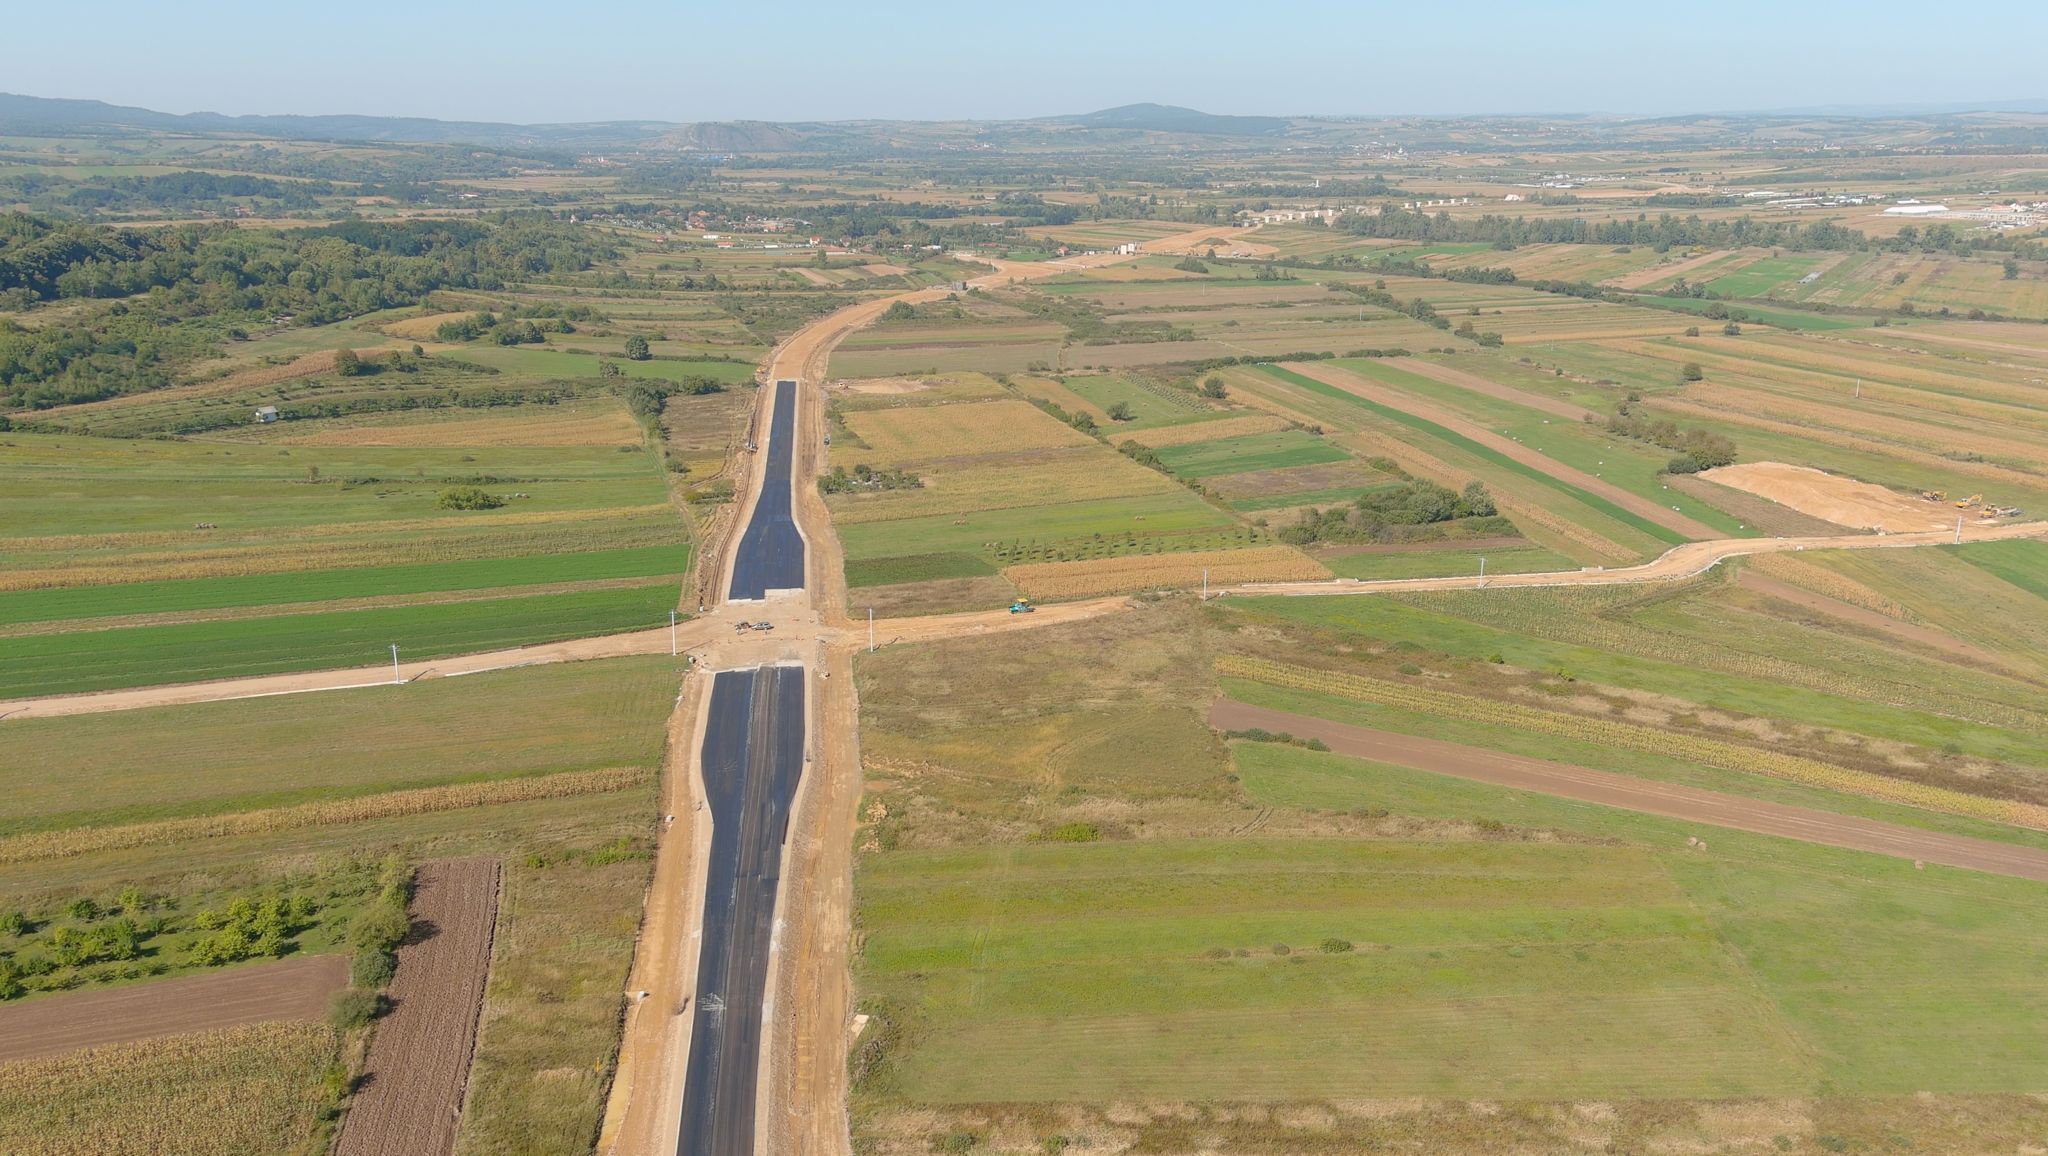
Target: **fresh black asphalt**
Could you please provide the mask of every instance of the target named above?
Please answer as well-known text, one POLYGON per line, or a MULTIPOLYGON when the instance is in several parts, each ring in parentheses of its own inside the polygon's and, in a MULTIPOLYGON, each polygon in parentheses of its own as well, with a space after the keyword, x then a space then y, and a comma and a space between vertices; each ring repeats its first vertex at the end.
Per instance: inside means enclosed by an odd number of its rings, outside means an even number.
POLYGON ((795 381, 779 380, 774 383, 769 432, 766 441, 767 464, 763 487, 748 525, 743 532, 734 565, 728 598, 735 600, 759 600, 770 590, 801 589, 805 584, 805 547, 792 513, 792 471, 796 389, 795 381))
POLYGON ((719 672, 712 686, 702 764, 713 827, 693 1026, 684 1091, 677 1156, 752 1156, 763 1008, 781 858, 795 790, 804 762, 805 670, 792 666, 719 672))

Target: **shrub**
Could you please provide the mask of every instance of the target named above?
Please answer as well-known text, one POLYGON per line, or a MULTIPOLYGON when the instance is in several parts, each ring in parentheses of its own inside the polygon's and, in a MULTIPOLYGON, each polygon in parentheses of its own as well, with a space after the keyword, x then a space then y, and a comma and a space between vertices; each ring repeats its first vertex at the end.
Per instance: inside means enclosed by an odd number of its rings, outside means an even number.
POLYGON ((1127 402, 1120 400, 1109 405, 1105 411, 1112 420, 1120 422, 1134 420, 1134 416, 1127 402))
POLYGON ((1037 837, 1041 841, 1067 843, 1085 843, 1097 841, 1101 836, 1101 831, 1096 825, 1082 822, 1074 822, 1053 827, 1041 832, 1037 837))
POLYGON ((1285 944, 1277 944, 1272 949, 1272 953, 1277 956, 1287 956, 1291 954, 1292 948, 1285 944))
POLYGON ((88 921, 97 918, 101 911, 99 905, 92 899, 88 897, 82 897, 71 902, 66 909, 68 915, 75 920, 88 921))
POLYGON ((624 343, 624 354, 627 359, 637 361, 648 361, 651 357, 648 340, 643 336, 638 334, 627 336, 624 343))
POLYGON ((1693 382, 1703 380, 1704 376, 1702 367, 1698 363, 1686 362, 1681 369, 1681 378, 1686 381, 1693 382))
POLYGON ((336 1030, 344 1032, 364 1027, 382 1011, 382 999, 376 992, 351 988, 336 992, 330 1001, 328 1017, 330 1025, 336 1030))
POLYGON ((1701 334, 1698 326, 1689 326, 1684 330, 1684 335, 1688 337, 1697 337, 1701 334))
POLYGON ((389 983, 395 971, 395 957, 391 953, 383 951, 364 950, 357 952, 351 961, 350 982, 353 987, 368 990, 380 989, 389 983))
POLYGON ((1731 321, 1724 325, 1722 331, 1725 336, 1736 336, 1741 334, 1742 330, 1740 325, 1735 322, 1731 321))
POLYGON ((477 486, 461 486, 442 491, 437 504, 440 508, 469 511, 479 511, 499 508, 505 505, 504 499, 477 486))
POLYGON ((1222 379, 1218 376, 1212 375, 1204 380, 1198 391, 1204 397, 1214 399, 1224 399, 1227 395, 1227 389, 1222 379))
POLYGON ((1323 940, 1319 945, 1319 951, 1325 954, 1339 954, 1348 953, 1354 950, 1353 942, 1337 937, 1331 937, 1323 940))
POLYGON ((337 374, 345 377, 356 376, 362 373, 364 369, 361 359, 352 349, 342 349, 336 352, 334 360, 334 367, 337 374))

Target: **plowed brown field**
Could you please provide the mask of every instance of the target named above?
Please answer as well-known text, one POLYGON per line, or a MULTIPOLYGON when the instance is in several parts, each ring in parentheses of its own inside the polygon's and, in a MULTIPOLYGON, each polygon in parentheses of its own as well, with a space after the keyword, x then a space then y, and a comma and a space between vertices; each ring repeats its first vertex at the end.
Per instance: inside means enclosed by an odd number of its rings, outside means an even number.
POLYGON ((322 1020, 331 994, 347 983, 347 957, 322 954, 114 988, 63 994, 0 1007, 0 1062, 58 1054, 78 1049, 277 1020, 322 1020))
POLYGON ((467 859, 428 863, 419 870, 411 909, 415 929, 398 951, 397 969, 389 991, 392 1008, 378 1023, 367 1060, 364 1086, 354 1099, 335 1147, 336 1156, 445 1156, 454 1146, 489 965, 499 889, 499 865, 495 860, 467 859))

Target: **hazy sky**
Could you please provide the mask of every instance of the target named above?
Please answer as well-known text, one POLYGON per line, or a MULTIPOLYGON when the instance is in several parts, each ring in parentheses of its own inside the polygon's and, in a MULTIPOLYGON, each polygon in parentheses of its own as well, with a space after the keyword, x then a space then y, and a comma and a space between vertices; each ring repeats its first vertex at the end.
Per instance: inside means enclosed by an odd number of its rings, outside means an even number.
POLYGON ((730 2, 623 0, 587 5, 504 0, 487 6, 369 0, 317 5, 239 0, 112 0, 87 6, 21 3, 0 17, 0 92, 99 99, 175 112, 384 114, 501 121, 913 118, 1002 118, 1069 113, 1146 100, 1235 113, 1685 112, 1818 105, 1990 101, 2048 97, 2048 77, 2038 64, 2048 12, 2040 3, 1821 2, 1729 0, 1707 5, 1614 0, 1223 3, 1038 0, 1034 2, 730 2))

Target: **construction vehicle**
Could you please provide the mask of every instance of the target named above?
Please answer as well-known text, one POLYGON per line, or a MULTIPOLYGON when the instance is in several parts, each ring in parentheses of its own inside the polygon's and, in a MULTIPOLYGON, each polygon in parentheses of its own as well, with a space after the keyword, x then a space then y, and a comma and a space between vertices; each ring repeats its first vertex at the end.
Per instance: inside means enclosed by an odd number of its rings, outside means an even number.
POLYGON ((2001 518, 2018 517, 2022 512, 2021 508, 2016 506, 1992 507, 1987 511, 1988 515, 2001 518))
POLYGON ((1947 500, 1947 491, 1933 490, 1921 491, 1919 496, 1924 500, 1931 502, 1939 502, 1947 500))
POLYGON ((1010 605, 1009 612, 1015 614, 1035 612, 1035 607, 1029 599, 1019 599, 1010 605))
POLYGON ((1954 502, 1955 508, 1964 509, 1974 507, 1982 503, 1983 499, 1981 494, 1976 494, 1965 499, 1954 502))
POLYGON ((753 629, 757 631, 772 631, 774 628, 774 623, 767 621, 761 621, 753 624, 753 629))
POLYGON ((736 633, 746 633, 754 628, 752 622, 741 621, 735 625, 736 633))

